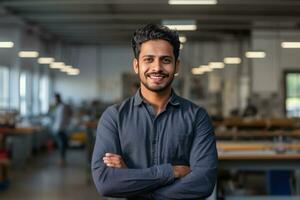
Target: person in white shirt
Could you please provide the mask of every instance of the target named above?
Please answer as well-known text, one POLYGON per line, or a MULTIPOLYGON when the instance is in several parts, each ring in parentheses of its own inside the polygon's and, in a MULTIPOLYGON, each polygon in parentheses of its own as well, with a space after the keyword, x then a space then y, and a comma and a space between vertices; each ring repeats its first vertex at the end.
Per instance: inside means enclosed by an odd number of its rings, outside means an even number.
POLYGON ((53 132, 59 150, 60 156, 59 164, 64 166, 66 159, 66 150, 68 145, 68 141, 66 132, 69 125, 70 119, 70 113, 69 108, 62 100, 60 94, 56 93, 54 97, 55 99, 54 119, 53 128, 53 132))

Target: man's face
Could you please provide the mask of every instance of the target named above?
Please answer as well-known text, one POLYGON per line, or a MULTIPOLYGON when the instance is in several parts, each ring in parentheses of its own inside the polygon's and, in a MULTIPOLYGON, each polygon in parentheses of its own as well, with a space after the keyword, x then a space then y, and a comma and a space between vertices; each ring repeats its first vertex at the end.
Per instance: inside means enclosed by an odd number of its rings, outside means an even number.
POLYGON ((164 40, 151 40, 144 42, 141 46, 140 54, 138 59, 134 59, 133 67, 134 65, 134 70, 139 76, 139 78, 142 84, 141 85, 142 88, 149 90, 153 92, 160 92, 169 89, 174 77, 178 70, 179 60, 175 63, 175 58, 173 53, 173 49, 172 45, 168 42, 164 40))

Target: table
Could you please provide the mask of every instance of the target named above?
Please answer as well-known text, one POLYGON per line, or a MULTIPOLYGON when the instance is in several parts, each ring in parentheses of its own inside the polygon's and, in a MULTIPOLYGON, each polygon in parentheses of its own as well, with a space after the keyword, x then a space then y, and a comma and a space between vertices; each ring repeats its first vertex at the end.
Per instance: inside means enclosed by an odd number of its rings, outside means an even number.
POLYGON ((27 160, 31 157, 32 149, 34 141, 34 135, 42 130, 42 127, 38 126, 30 126, 26 127, 7 128, 3 131, 5 143, 8 143, 9 147, 11 150, 11 155, 12 157, 11 162, 11 166, 14 168, 20 168, 25 166, 27 160))
POLYGON ((265 138, 280 137, 284 136, 285 137, 300 137, 300 129, 297 129, 293 130, 272 130, 274 131, 266 130, 228 130, 224 131, 216 130, 215 133, 216 137, 220 139, 222 138, 235 139, 235 140, 240 139, 256 139, 256 140, 265 138))
MULTIPOLYGON (((280 153, 276 150, 278 144, 269 142, 217 142, 217 145, 219 157, 219 169, 232 170, 249 170, 253 171, 276 170, 291 170, 296 171, 296 192, 297 196, 282 196, 278 199, 285 200, 300 199, 300 180, 299 175, 300 163, 300 142, 288 143, 284 143, 280 144, 280 148, 282 148, 285 150, 280 153)), ((250 196, 236 197, 232 196, 230 197, 226 197, 226 199, 258 199, 263 200, 272 199, 276 199, 276 197, 264 196, 250 196)))

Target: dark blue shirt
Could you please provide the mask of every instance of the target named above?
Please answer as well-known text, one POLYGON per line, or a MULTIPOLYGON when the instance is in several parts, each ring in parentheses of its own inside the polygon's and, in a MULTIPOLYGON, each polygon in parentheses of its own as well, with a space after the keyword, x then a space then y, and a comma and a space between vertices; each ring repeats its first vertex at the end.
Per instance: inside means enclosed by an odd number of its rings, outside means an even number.
POLYGON ((92 172, 94 181, 97 189, 103 196, 118 197, 125 197, 135 199, 201 199, 210 195, 213 190, 216 179, 217 171, 217 155, 216 146, 212 123, 206 111, 202 108, 185 99, 178 96, 173 92, 166 106, 165 110, 156 116, 153 107, 143 100, 138 90, 137 94, 118 105, 114 105, 106 109, 101 118, 98 125, 97 133, 92 162, 92 172), (104 164, 102 159, 106 153, 113 153, 121 155, 128 168, 116 168, 108 167, 104 164), (184 177, 179 179, 175 179, 173 173, 172 165, 189 165, 192 171, 184 177))

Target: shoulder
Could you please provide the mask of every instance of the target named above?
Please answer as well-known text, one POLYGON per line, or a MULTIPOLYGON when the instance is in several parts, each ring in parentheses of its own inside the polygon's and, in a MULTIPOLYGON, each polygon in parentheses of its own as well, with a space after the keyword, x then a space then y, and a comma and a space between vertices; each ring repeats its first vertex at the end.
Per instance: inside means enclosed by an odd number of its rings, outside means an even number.
POLYGON ((189 100, 182 97, 178 97, 178 101, 180 101, 181 112, 184 114, 182 115, 186 117, 184 118, 189 121, 195 129, 196 128, 197 128, 209 130, 213 130, 213 127, 211 119, 206 110, 206 109, 201 106, 200 106, 189 100))
POLYGON ((199 117, 203 116, 207 116, 208 115, 206 109, 201 106, 200 106, 189 100, 179 96, 176 97, 179 99, 177 99, 180 103, 181 109, 186 112, 188 112, 193 115, 197 115, 199 117))
POLYGON ((102 115, 102 119, 104 117, 118 118, 120 114, 121 114, 128 111, 133 105, 134 101, 134 98, 132 97, 130 97, 117 104, 114 104, 106 108, 102 115))

